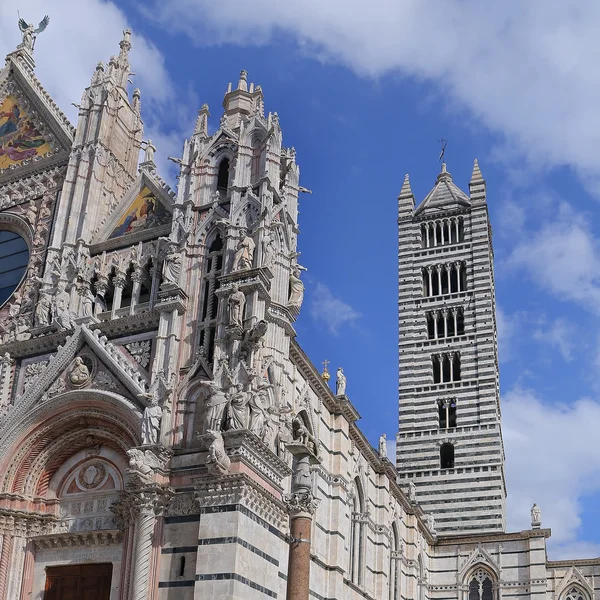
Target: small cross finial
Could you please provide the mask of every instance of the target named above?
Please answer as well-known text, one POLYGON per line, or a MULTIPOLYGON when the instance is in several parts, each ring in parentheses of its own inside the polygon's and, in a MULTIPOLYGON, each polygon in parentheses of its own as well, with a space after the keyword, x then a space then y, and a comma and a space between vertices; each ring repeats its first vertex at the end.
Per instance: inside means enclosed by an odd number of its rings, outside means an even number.
POLYGON ((321 375, 322 379, 327 382, 330 378, 330 374, 328 370, 328 366, 331 362, 327 359, 322 362, 323 366, 323 371, 321 375))
POLYGON ((448 140, 442 137, 439 141, 441 145, 441 151, 438 159, 440 163, 441 163, 445 162, 443 160, 445 156, 445 152, 448 141, 448 140))

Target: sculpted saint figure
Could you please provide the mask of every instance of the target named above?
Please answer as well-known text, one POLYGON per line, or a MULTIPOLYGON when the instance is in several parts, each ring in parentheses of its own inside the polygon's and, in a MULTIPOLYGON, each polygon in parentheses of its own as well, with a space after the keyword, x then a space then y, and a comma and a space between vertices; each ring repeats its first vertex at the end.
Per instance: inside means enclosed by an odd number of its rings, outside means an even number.
POLYGON ((243 328, 243 317, 246 300, 245 294, 244 294, 235 283, 232 287, 232 292, 228 299, 228 309, 229 325, 243 328))
POLYGON ((235 391, 231 394, 228 407, 228 429, 236 430, 237 429, 247 429, 249 425, 249 405, 251 394, 247 391, 243 390, 242 384, 237 384, 235 387, 235 391))
POLYGON ((383 458, 387 458, 387 443, 386 434, 384 433, 380 436, 379 440, 378 451, 380 457, 383 458))
POLYGON ((290 281, 290 292, 288 301, 288 305, 295 307, 299 309, 301 307, 303 300, 305 287, 300 277, 300 269, 296 266, 293 270, 292 274, 290 274, 289 283, 290 281))
POLYGON ((142 443, 144 445, 154 445, 158 443, 160 431, 160 424, 162 417, 162 408, 159 406, 158 399, 154 394, 150 401, 150 405, 146 407, 143 414, 141 427, 142 443))
POLYGON ((346 377, 343 372, 343 367, 338 367, 336 374, 336 395, 345 395, 346 391, 346 377))
POLYGON ((262 439, 266 434, 269 418, 268 411, 270 400, 268 392, 268 388, 273 386, 269 384, 260 386, 257 392, 256 392, 251 396, 249 404, 250 416, 249 427, 250 431, 262 439))
POLYGON ((60 283, 56 293, 53 299, 53 315, 54 321, 62 327, 67 329, 72 326, 70 311, 69 312, 70 304, 70 294, 66 291, 64 283, 60 283))
POLYGON ((531 525, 534 527, 539 527, 541 524, 541 511, 539 507, 538 507, 536 503, 534 503, 531 509, 531 525))
POLYGON ((225 412, 228 401, 227 395, 225 393, 217 383, 213 381, 207 381, 205 384, 209 389, 211 393, 206 403, 206 411, 204 421, 204 431, 207 432, 210 430, 221 431, 225 412))
POLYGON ((82 296, 81 303, 81 310, 83 316, 93 316, 93 312, 94 296, 90 289, 86 287, 82 296))
POLYGON ((52 301, 50 297, 47 293, 43 292, 38 299, 38 302, 35 309, 35 318, 37 326, 48 326, 50 323, 50 314, 52 307, 52 301))
POLYGON ((178 283, 179 276, 181 268, 181 260, 182 262, 181 254, 176 245, 172 244, 163 261, 163 268, 162 273, 163 279, 163 283, 178 283))
POLYGON ((84 386, 90 379, 90 373, 88 367, 84 363, 82 357, 78 357, 74 359, 74 364, 73 368, 69 374, 69 379, 72 384, 77 387, 84 386))
POLYGON ((255 248, 255 242, 249 235, 247 230, 242 230, 240 233, 240 239, 234 257, 232 271, 238 271, 252 268, 255 248))

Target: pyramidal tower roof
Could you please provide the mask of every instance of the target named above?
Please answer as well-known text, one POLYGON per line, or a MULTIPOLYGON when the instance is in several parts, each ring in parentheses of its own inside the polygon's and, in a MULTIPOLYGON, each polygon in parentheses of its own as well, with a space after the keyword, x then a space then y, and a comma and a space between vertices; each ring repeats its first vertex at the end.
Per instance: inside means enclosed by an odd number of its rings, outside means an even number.
POLYGON ((447 171, 446 164, 442 162, 441 171, 437 177, 436 182, 433 188, 416 210, 414 214, 419 214, 423 212, 437 212, 441 210, 446 210, 454 208, 469 207, 471 203, 469 196, 464 192, 453 182, 451 174, 447 171))

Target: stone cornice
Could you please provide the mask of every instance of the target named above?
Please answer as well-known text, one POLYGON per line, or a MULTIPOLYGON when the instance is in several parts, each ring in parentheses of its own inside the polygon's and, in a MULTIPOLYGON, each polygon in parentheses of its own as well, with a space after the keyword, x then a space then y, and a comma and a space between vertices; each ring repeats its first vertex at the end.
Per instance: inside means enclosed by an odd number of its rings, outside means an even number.
POLYGON ((551 529, 547 528, 532 530, 524 530, 520 532, 506 533, 500 533, 478 534, 460 536, 452 535, 445 536, 440 533, 436 543, 437 546, 455 545, 476 544, 487 542, 502 542, 522 540, 542 537, 548 539, 551 535, 551 529))
POLYGON ((119 544, 123 541, 123 532, 118 530, 97 530, 97 531, 61 533, 49 535, 37 536, 30 538, 38 549, 47 549, 68 548, 76 546, 103 546, 119 544))

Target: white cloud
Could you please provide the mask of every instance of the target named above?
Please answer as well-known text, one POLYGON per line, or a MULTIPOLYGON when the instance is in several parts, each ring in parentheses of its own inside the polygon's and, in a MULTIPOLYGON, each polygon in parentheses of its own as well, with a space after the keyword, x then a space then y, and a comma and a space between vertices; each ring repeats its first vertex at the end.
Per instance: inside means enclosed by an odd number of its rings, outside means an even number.
POLYGON ((521 239, 508 258, 506 266, 525 271, 531 280, 560 299, 578 302, 596 314, 600 312, 600 244, 591 232, 588 223, 582 215, 574 213, 566 204, 561 204, 557 210, 555 219, 542 225, 540 229, 521 239))
POLYGON ((535 340, 542 342, 557 349, 567 363, 573 359, 572 352, 574 344, 573 336, 574 332, 574 326, 565 319, 559 317, 550 324, 543 322, 540 327, 534 330, 533 336, 535 340))
MULTIPOLYGON (((78 103, 84 90, 88 85, 97 63, 101 60, 107 63, 110 57, 118 54, 123 30, 128 27, 127 17, 114 3, 103 0, 81 0, 77 3, 67 0, 56 0, 50 4, 41 0, 30 0, 18 6, 25 21, 38 23, 47 12, 50 16, 50 23, 45 31, 38 36, 34 56, 36 63, 36 75, 59 106, 72 121, 76 122, 77 112, 71 103, 78 103)), ((132 66, 134 86, 142 89, 142 113, 150 124, 149 128, 156 141, 160 142, 165 134, 156 125, 160 120, 160 114, 171 97, 173 87, 165 67, 163 56, 152 43, 133 31, 130 61, 132 66)), ((0 3, 0 55, 13 51, 21 40, 15 3, 0 3)), ((158 147, 159 155, 163 149, 159 142, 158 147)))
POLYGON ((266 43, 277 33, 283 31, 294 36, 303 51, 321 60, 342 63, 364 77, 396 73, 434 82, 445 99, 454 99, 456 108, 464 108, 488 127, 503 134, 505 144, 536 164, 571 165, 585 178, 599 176, 596 150, 600 142, 600 129, 588 126, 595 122, 600 101, 600 82, 596 74, 600 51, 596 36, 600 23, 600 4, 592 1, 566 4, 560 0, 510 0, 492 4, 469 0, 448 0, 442 3, 431 0, 373 0, 369 3, 362 0, 297 0, 291 3, 272 0, 237 1, 180 0, 176 3, 153 3, 152 14, 173 30, 186 32, 194 43, 255 45, 266 43))
POLYGON ((571 552, 570 557, 584 556, 591 551, 597 554, 597 547, 577 540, 578 529, 581 524, 581 507, 580 500, 584 494, 600 492, 600 456, 595 445, 597 424, 600 420, 600 402, 589 399, 582 399, 570 405, 543 401, 532 392, 516 388, 503 396, 503 431, 506 453, 508 500, 508 530, 528 529, 530 525, 530 508, 535 501, 543 511, 543 526, 552 528, 552 536, 549 545, 553 559, 571 552))
POLYGON ((317 282, 311 294, 310 312, 311 316, 316 323, 327 328, 330 333, 337 335, 342 327, 354 324, 362 315, 348 304, 333 295, 329 288, 324 284, 317 282))
POLYGON ((499 359, 502 363, 510 361, 513 357, 514 353, 514 345, 515 337, 519 331, 519 325, 520 317, 518 313, 509 314, 504 311, 501 306, 497 305, 496 310, 496 318, 498 338, 499 359))

